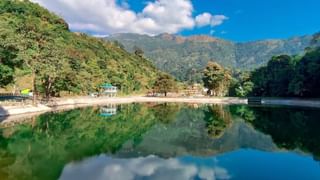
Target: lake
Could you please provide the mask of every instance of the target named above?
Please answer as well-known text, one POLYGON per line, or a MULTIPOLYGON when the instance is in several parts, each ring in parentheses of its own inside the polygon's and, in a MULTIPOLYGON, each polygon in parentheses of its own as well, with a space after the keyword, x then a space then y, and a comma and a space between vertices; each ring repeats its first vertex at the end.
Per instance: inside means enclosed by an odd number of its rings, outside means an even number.
POLYGON ((313 180, 320 179, 320 110, 311 108, 265 107, 259 106, 253 107, 241 105, 232 105, 228 106, 216 105, 176 104, 163 104, 150 103, 146 104, 112 105, 101 107, 91 107, 62 112, 44 114, 12 127, 1 128, 0 145, 0 180, 53 180, 57 179, 66 180, 144 180, 153 179, 176 180, 193 179, 197 180, 204 179, 212 180, 217 179, 272 179, 287 180, 300 179, 313 180))

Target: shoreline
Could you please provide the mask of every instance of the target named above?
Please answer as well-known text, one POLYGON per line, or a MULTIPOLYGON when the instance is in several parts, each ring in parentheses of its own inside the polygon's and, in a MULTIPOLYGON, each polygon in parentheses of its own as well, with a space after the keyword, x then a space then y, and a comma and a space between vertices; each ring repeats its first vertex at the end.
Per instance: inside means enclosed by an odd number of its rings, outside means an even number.
MULTIPOLYGON (((46 105, 39 104, 38 106, 27 105, 23 106, 6 106, 0 107, 0 120, 4 121, 8 119, 16 119, 19 117, 24 117, 28 115, 37 115, 42 114, 48 112, 52 112, 64 110, 69 110, 81 107, 85 107, 101 105, 114 104, 146 103, 181 103, 204 104, 231 104, 248 105, 248 98, 226 97, 152 97, 134 96, 129 97, 112 97, 114 98, 102 97, 99 98, 87 97, 61 98, 51 102, 46 105)), ((309 107, 320 108, 320 100, 289 99, 279 98, 262 98, 262 105, 272 105, 305 107, 309 107)))
POLYGON ((0 120, 6 120, 8 117, 19 116, 34 114, 40 114, 48 112, 63 110, 69 110, 81 107, 86 107, 99 105, 116 104, 144 103, 183 103, 206 104, 247 104, 247 99, 239 98, 189 98, 153 97, 132 96, 130 97, 113 97, 115 98, 102 97, 98 98, 88 97, 60 98, 45 105, 41 104, 37 106, 28 105, 22 106, 6 106, 0 107, 0 120))

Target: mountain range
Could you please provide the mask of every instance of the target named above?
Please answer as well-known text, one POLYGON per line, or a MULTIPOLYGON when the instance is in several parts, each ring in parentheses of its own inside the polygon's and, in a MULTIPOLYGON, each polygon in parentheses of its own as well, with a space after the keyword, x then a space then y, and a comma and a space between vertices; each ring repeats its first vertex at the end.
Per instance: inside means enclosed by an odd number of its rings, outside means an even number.
POLYGON ((160 69, 171 74, 180 80, 186 81, 189 80, 201 80, 201 71, 206 66, 209 61, 214 61, 222 65, 231 69, 250 70, 265 65, 272 57, 272 56, 284 54, 293 55, 298 55, 303 53, 307 47, 311 46, 313 35, 299 36, 287 39, 278 39, 262 40, 250 42, 235 42, 231 41, 204 35, 198 35, 186 37, 168 34, 161 34, 156 36, 152 36, 126 33, 128 34, 114 34, 105 39, 111 41, 116 41, 122 44, 127 51, 134 52, 137 47, 144 51, 144 55, 160 69))

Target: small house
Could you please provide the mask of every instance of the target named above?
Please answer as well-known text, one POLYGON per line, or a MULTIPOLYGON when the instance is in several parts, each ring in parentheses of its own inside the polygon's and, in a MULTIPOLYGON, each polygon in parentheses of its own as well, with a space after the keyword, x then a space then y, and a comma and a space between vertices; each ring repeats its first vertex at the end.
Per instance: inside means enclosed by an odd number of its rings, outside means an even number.
POLYGON ((118 91, 117 87, 112 85, 113 84, 106 83, 101 86, 101 87, 103 90, 102 94, 105 96, 111 97, 115 97, 116 96, 118 91))

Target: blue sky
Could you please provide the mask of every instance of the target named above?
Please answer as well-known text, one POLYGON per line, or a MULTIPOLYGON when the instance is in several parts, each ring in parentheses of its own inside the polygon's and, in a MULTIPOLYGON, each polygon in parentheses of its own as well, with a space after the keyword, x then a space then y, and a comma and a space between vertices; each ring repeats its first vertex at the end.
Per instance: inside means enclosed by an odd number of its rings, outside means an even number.
MULTIPOLYGON (((215 32, 213 35, 219 37, 236 41, 247 41, 263 39, 284 38, 300 35, 312 34, 316 32, 320 31, 320 0, 241 0, 192 0, 194 7, 194 14, 205 12, 209 12, 213 14, 223 14, 230 18, 220 26, 213 28, 215 32)), ((179 33, 183 35, 202 34, 210 34, 212 27, 204 27, 202 28, 196 28, 192 30, 185 30, 179 33)), ((143 8, 143 1, 132 0, 128 0, 128 2, 132 7, 134 9, 138 11, 143 8)))
POLYGON ((204 34, 218 37, 235 41, 250 41, 262 39, 287 38, 294 36, 310 34, 320 31, 320 0, 270 0, 266 1, 258 0, 80 0, 58 0, 54 1, 50 0, 32 0, 61 16, 69 23, 71 30, 75 31, 88 32, 93 35, 102 36, 118 33, 136 33, 154 35, 167 32, 169 33, 185 35, 204 34))

